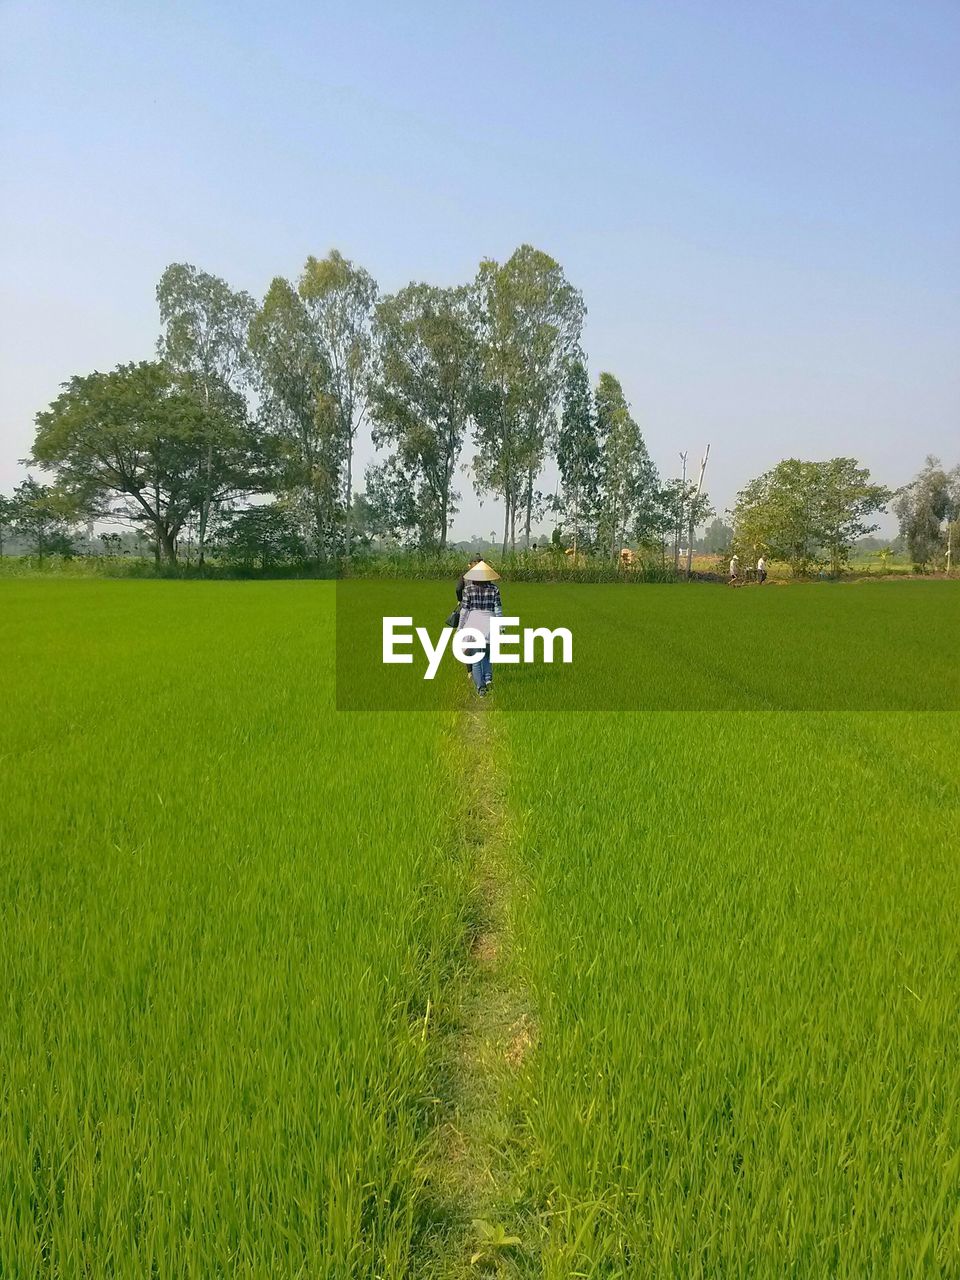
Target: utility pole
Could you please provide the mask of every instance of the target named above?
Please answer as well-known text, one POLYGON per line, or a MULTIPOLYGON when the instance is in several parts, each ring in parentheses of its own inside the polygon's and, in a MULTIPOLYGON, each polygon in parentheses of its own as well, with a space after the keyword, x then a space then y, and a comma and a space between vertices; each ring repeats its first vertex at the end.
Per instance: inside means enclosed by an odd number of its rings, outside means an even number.
POLYGON ((690 505, 687 554, 686 565, 686 579, 690 579, 692 567, 692 546, 694 530, 694 513, 697 500, 701 494, 705 470, 709 456, 710 446, 708 441, 701 461, 698 481, 694 497, 690 505))

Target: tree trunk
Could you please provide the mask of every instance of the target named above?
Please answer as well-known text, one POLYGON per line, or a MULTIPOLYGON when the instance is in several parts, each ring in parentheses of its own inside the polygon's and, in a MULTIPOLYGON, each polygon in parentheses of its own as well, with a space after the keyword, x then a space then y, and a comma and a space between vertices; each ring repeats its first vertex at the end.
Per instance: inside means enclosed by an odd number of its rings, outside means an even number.
MULTIPOLYGON (((211 485, 213 446, 212 441, 208 441, 205 463, 205 483, 199 511, 198 538, 198 563, 202 572, 205 559, 205 538, 211 503, 211 485)), ((210 404, 209 379, 204 375, 204 399, 206 412, 209 418, 210 404)), ((209 420, 205 425, 209 430, 209 420)))
POLYGON ((346 503, 345 536, 345 558, 349 561, 351 554, 352 528, 352 461, 353 445, 352 438, 348 439, 347 460, 346 503))
POLYGON ((447 516, 449 491, 449 475, 445 474, 443 480, 443 487, 440 500, 440 519, 439 550, 441 553, 445 550, 447 539, 447 526, 448 520, 447 516))
POLYGON ((313 510, 313 539, 315 555, 318 561, 323 560, 325 547, 324 543, 322 510, 318 495, 315 491, 311 494, 313 510))
POLYGON ((211 503, 210 498, 210 486, 212 470, 212 443, 208 443, 205 471, 206 471, 204 491, 200 506, 198 526, 198 563, 202 572, 205 560, 205 541, 211 503))
POLYGON ((533 475, 533 467, 528 468, 526 499, 525 538, 525 547, 528 551, 530 547, 531 524, 532 518, 532 497, 533 475))
POLYGON ((158 532, 163 551, 164 557, 169 564, 176 563, 177 557, 175 537, 165 528, 158 527, 158 532))
POLYGON ((505 505, 504 528, 502 551, 501 553, 504 558, 506 556, 508 539, 510 526, 510 507, 509 496, 505 493, 505 505))

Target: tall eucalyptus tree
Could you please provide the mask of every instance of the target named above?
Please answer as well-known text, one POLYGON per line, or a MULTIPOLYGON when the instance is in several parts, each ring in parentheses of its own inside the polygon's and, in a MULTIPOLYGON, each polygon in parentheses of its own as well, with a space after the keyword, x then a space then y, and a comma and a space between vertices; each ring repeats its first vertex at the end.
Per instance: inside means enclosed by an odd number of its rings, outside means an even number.
MULTIPOLYGON (((172 263, 165 269, 156 289, 162 327, 157 354, 174 373, 193 386, 209 413, 205 421, 213 423, 215 412, 241 418, 246 414, 245 390, 250 362, 248 331, 256 306, 250 294, 233 291, 223 279, 184 263, 172 263)), ((197 515, 198 563, 204 564, 206 542, 215 501, 214 438, 212 434, 202 450, 199 465, 200 506, 197 515)))

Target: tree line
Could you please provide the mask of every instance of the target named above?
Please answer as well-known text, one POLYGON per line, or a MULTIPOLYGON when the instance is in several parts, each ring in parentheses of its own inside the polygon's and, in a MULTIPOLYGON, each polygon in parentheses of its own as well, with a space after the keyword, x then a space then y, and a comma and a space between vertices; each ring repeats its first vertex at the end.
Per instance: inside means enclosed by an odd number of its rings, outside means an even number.
POLYGON ((558 262, 527 244, 502 263, 484 259, 471 283, 447 288, 415 282, 384 298, 369 272, 334 251, 322 259, 309 256, 296 283, 277 276, 261 301, 188 264, 170 264, 157 286, 161 328, 156 359, 71 377, 51 405, 38 414, 29 463, 54 473, 54 485, 26 481, 6 503, 4 519, 32 541, 40 555, 65 545, 70 520, 117 519, 148 531, 158 559, 175 561, 184 528, 190 528, 202 564, 212 538, 269 547, 273 554, 334 562, 374 535, 425 551, 444 548, 460 497, 457 474, 466 451, 473 487, 503 504, 502 552, 530 543, 532 525, 549 510, 556 526, 569 526, 576 549, 616 556, 623 541, 647 543, 708 510, 705 497, 693 505, 692 486, 661 482, 616 376, 605 372, 591 389, 581 342, 585 304, 558 262), (367 424, 377 453, 358 494, 354 462, 357 433, 367 424), (541 493, 540 478, 548 458, 556 458, 561 479, 557 493, 541 493))
MULTIPOLYGON (((296 282, 276 276, 260 301, 193 265, 171 263, 156 286, 160 325, 156 359, 71 377, 37 420, 29 464, 53 473, 50 486, 29 477, 7 498, 0 496, 0 544, 11 529, 40 556, 69 550, 75 524, 118 519, 149 539, 158 561, 176 562, 186 529, 202 565, 212 546, 262 565, 308 559, 333 565, 376 539, 425 552, 443 551, 459 501, 458 476, 465 469, 477 493, 503 503, 502 552, 530 545, 532 524, 550 514, 557 543, 572 552, 616 560, 623 545, 656 549, 675 561, 713 510, 701 484, 682 476, 661 480, 616 376, 604 371, 591 387, 582 342, 585 301, 554 258, 524 244, 503 263, 484 259, 471 283, 445 288, 416 282, 383 297, 371 273, 334 250, 321 259, 310 256, 296 282), (356 437, 367 427, 377 453, 358 490, 355 463, 356 437), (560 477, 555 493, 541 492, 541 476, 551 458, 560 477)), ((918 565, 931 562, 957 509, 957 471, 945 472, 933 460, 913 483, 893 496, 852 458, 819 463, 788 460, 744 488, 733 511, 733 544, 744 552, 789 560, 800 573, 819 559, 839 567, 856 538, 872 530, 869 518, 893 499, 918 565)))

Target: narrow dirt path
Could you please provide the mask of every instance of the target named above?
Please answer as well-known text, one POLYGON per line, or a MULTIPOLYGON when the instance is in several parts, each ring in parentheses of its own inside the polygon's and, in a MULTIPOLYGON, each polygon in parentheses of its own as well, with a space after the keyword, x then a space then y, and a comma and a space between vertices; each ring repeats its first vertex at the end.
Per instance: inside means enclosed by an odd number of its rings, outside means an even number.
POLYGON ((458 1014, 448 1035, 446 1116, 439 1129, 434 1188, 448 1228, 439 1244, 429 1274, 439 1280, 470 1275, 517 1275, 524 1266, 523 1250, 515 1247, 485 1243, 481 1222, 519 1236, 517 1175, 519 1170, 518 1136, 511 1125, 512 1102, 518 1075, 536 1043, 536 1020, 520 979, 513 940, 513 918, 522 897, 511 855, 509 815, 506 809, 502 745, 494 707, 477 699, 463 715, 463 780, 464 832, 473 882, 473 906, 469 947, 458 1014))

